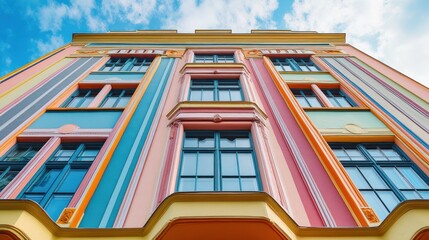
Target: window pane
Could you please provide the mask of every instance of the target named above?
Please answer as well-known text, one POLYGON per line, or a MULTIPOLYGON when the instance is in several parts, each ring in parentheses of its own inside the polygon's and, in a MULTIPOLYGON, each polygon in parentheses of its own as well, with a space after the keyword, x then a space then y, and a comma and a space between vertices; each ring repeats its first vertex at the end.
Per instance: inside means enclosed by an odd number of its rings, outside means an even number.
POLYGON ((383 153, 387 158, 390 161, 401 161, 403 160, 401 156, 393 149, 381 149, 383 153))
POLYGON ((394 185, 400 189, 411 189, 412 187, 407 182, 401 175, 394 167, 382 167, 383 171, 388 175, 390 181, 392 181, 394 185))
POLYGON ((256 178, 241 178, 241 183, 242 189, 240 190, 245 191, 258 191, 259 189, 256 178))
POLYGON ((413 191, 401 191, 403 195, 404 195, 406 199, 421 199, 420 195, 417 192, 413 191))
POLYGON ((398 198, 397 198, 393 192, 389 191, 377 191, 377 193, 380 197, 383 202, 389 210, 390 211, 391 211, 396 207, 399 202, 398 198))
POLYGON ((193 101, 201 101, 202 99, 202 94, 201 90, 191 90, 190 95, 190 99, 188 100, 193 101))
POLYGON ((347 101, 345 97, 337 97, 339 96, 335 97, 335 100, 337 101, 330 101, 332 102, 336 102, 339 104, 334 104, 334 106, 337 105, 340 107, 351 107, 352 105, 347 101))
POLYGON ((250 148, 250 141, 248 137, 246 136, 233 136, 221 135, 220 143, 220 147, 223 148, 250 148))
POLYGON ((178 191, 195 191, 195 178, 181 178, 179 183, 179 187, 178 191))
POLYGON ((198 147, 201 148, 213 148, 214 146, 214 140, 212 136, 208 136, 206 137, 202 137, 198 139, 198 147))
POLYGON ((118 98, 116 97, 107 97, 104 102, 100 107, 107 108, 112 108, 115 104, 118 98))
POLYGON ((198 164, 197 175, 200 176, 213 176, 214 174, 214 157, 212 153, 200 153, 198 156, 198 164))
POLYGON ((399 167, 398 169, 408 181, 412 184, 414 188, 419 189, 427 189, 429 188, 427 184, 423 180, 411 167, 399 167))
POLYGON ((29 190, 31 192, 47 192, 52 185, 53 183, 56 179, 61 171, 60 169, 48 169, 36 180, 29 190))
POLYGON ((26 199, 32 200, 40 204, 41 200, 42 200, 44 195, 38 194, 26 194, 21 198, 26 199))
POLYGON ((126 106, 130 100, 132 98, 129 96, 125 96, 121 97, 119 101, 117 103, 116 107, 118 108, 122 108, 126 107, 126 106))
POLYGON ((45 209, 49 216, 55 221, 56 221, 63 210, 67 206, 71 199, 71 196, 67 195, 54 195, 50 200, 46 206, 45 209))
POLYGON ((65 177, 57 190, 57 192, 70 193, 74 193, 77 189, 85 175, 87 171, 87 169, 71 169, 65 177))
POLYGON ((214 101, 214 97, 213 90, 202 90, 202 101, 214 101))
POLYGON ((356 167, 347 167, 345 168, 347 172, 352 179, 354 184, 356 185, 358 189, 362 190, 363 189, 370 189, 370 187, 365 179, 356 167))
POLYGON ((314 97, 310 96, 312 97, 307 97, 307 99, 311 107, 320 107, 322 106, 318 99, 316 98, 318 97, 314 97))
POLYGON ((238 170, 237 165, 236 154, 234 153, 222 153, 221 156, 221 167, 222 171, 221 172, 223 176, 238 176, 238 170))
POLYGON ((15 171, 5 170, 8 171, 4 174, 4 171, 0 171, 0 175, 3 175, 3 176, 0 180, 0 191, 4 189, 13 179, 19 172, 20 171, 15 171))
POLYGON ((197 181, 196 191, 213 191, 214 189, 214 183, 213 178, 198 178, 197 181))
POLYGON ((363 175, 367 180, 368 183, 375 189, 388 189, 388 187, 385 182, 381 179, 380 175, 371 167, 361 167, 359 168, 363 175))
POLYGON ((79 155, 76 160, 77 161, 93 161, 95 159, 99 152, 99 149, 84 149, 79 155))
POLYGON ((219 90, 219 101, 231 101, 231 99, 229 90, 219 90))
POLYGON ((385 219, 388 214, 388 212, 386 208, 379 199, 374 192, 364 191, 363 190, 362 194, 370 206, 371 207, 372 207, 380 219, 385 219))
POLYGON ((195 153, 183 153, 182 166, 181 171, 181 175, 190 176, 195 176, 196 174, 196 164, 197 154, 195 153))
POLYGON ((232 101, 243 101, 242 94, 241 96, 241 91, 239 90, 230 90, 231 100, 232 101))
POLYGON ((239 179, 237 178, 224 178, 226 177, 222 178, 222 191, 240 191, 239 179))
POLYGON ((238 155, 240 174, 242 176, 255 176, 255 170, 254 166, 253 157, 251 153, 239 153, 238 155))
POLYGON ((76 149, 61 149, 57 150, 53 157, 49 160, 52 161, 69 161, 72 155, 74 154, 75 150, 76 149))
POLYGON ((296 98, 301 107, 310 107, 310 106, 306 99, 305 98, 305 97, 300 96, 296 96, 296 98))

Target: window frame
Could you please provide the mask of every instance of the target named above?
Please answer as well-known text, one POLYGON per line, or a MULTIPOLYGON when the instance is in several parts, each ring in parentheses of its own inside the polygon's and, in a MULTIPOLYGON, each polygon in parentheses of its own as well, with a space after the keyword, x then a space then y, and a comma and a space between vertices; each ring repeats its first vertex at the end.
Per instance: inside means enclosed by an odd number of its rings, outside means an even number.
POLYGON ((0 181, 4 181, 4 176, 8 177, 11 175, 7 175, 11 172, 18 172, 11 178, 6 180, 10 180, 2 186, 0 183, 0 191, 6 188, 25 167, 37 154, 45 144, 44 142, 18 142, 12 146, 0 159, 0 181), (15 161, 5 160, 13 156, 8 156, 15 151, 21 147, 29 147, 24 151, 27 153, 32 149, 36 148, 34 155, 29 158, 25 156, 20 156, 20 158, 28 158, 25 160, 15 161))
MULTIPOLYGON (((248 190, 246 191, 258 192, 263 190, 258 163, 256 156, 252 135, 250 130, 229 130, 225 131, 197 130, 185 130, 183 134, 183 139, 178 170, 175 191, 178 192, 200 192, 204 191, 211 192, 226 192, 222 187, 222 178, 238 178, 239 187, 242 188, 241 183, 241 178, 251 178, 254 176, 241 176, 238 172, 238 176, 223 176, 221 172, 221 152, 233 153, 231 152, 240 153, 251 153, 253 166, 253 169, 255 173, 254 177, 257 185, 257 190, 248 190), (213 153, 213 190, 196 190, 198 176, 197 172, 192 176, 185 176, 185 178, 194 179, 194 191, 186 190, 184 191, 180 190, 180 180, 183 178, 182 173, 184 154, 185 152, 196 153, 202 152, 205 153, 213 153), (222 134, 247 134, 248 140, 249 138, 250 147, 246 148, 220 148, 220 139, 222 134), (210 148, 201 148, 197 147, 195 148, 185 147, 186 134, 200 134, 199 136, 206 134, 213 134, 214 147, 210 148)), ((196 167, 199 165, 196 162, 196 167)), ((233 190, 236 191, 243 191, 241 190, 233 190)), ((239 168, 237 165, 237 172, 239 168)))
POLYGON ((104 97, 102 101, 98 104, 97 108, 125 108, 127 106, 135 91, 135 89, 111 89, 104 97), (120 91, 119 96, 113 96, 117 98, 113 104, 113 105, 108 107, 104 107, 104 106, 112 95, 120 91), (124 97, 128 97, 129 99, 125 105, 126 106, 120 106, 118 107, 118 105, 124 97))
POLYGON ((200 63, 204 64, 209 63, 237 63, 234 52, 230 54, 228 53, 194 53, 194 57, 193 62, 196 63, 200 63), (197 59, 202 58, 202 61, 197 59), (231 62, 227 60, 232 60, 232 62, 231 62))
POLYGON ((208 101, 220 101, 235 102, 244 101, 245 97, 242 88, 241 84, 240 79, 191 79, 189 86, 189 88, 187 100, 190 101, 206 101, 206 100, 202 100, 202 96, 200 100, 191 99, 193 91, 203 91, 204 89, 211 90, 212 90, 213 96, 213 100, 207 100, 208 101), (220 93, 219 93, 221 89, 225 89, 229 90, 230 99, 231 99, 231 89, 238 89, 240 93, 240 100, 224 100, 220 100, 220 93), (198 86, 193 85, 193 83, 198 82, 200 81, 211 81, 214 83, 211 85, 207 85, 207 87, 202 87, 202 85, 198 86), (224 87, 223 88, 221 84, 218 83, 223 82, 235 82, 237 83, 234 87, 230 87, 233 85, 229 85, 229 87, 224 87))
POLYGON ((312 61, 310 57, 271 57, 270 59, 275 69, 280 72, 323 72, 323 70, 313 61, 312 61))
POLYGON ((83 143, 67 142, 60 144, 39 169, 36 173, 21 191, 17 198, 24 199, 29 199, 37 202, 48 214, 52 218, 58 218, 62 211, 58 212, 50 213, 48 209, 53 198, 58 196, 67 197, 69 198, 68 202, 65 207, 69 204, 83 180, 92 164, 98 155, 104 142, 85 142, 83 143), (73 192, 63 192, 59 189, 72 171, 75 169, 84 169, 85 171, 80 181, 73 192), (53 169, 57 169, 59 171, 45 191, 33 191, 31 188, 46 176, 51 173, 53 169), (52 160, 59 156, 55 155, 61 150, 70 150, 70 147, 73 151, 72 155, 69 156, 67 161, 52 160), (95 149, 98 151, 91 161, 78 160, 86 149, 94 150, 95 149), (35 200, 36 196, 41 196, 39 201, 35 200), (28 197, 33 194, 33 197, 28 197), (51 215, 55 213, 55 216, 51 215))
POLYGON ((145 57, 112 57, 97 71, 102 72, 138 72, 136 73, 146 72, 149 68, 154 59, 155 58, 145 57), (133 70, 134 66, 138 66, 137 69, 139 70, 133 70), (119 70, 115 70, 118 66, 119 70), (141 59, 141 63, 139 62, 141 59), (135 63, 139 63, 138 65, 135 63))
POLYGON ((88 108, 88 107, 91 103, 97 96, 100 93, 101 89, 85 89, 79 88, 72 93, 60 106, 62 108, 88 108), (69 107, 69 105, 78 97, 82 98, 77 102, 79 103, 72 107, 69 107), (87 105, 83 106, 82 106, 87 100, 87 99, 91 97, 92 97, 92 99, 87 105), (85 93, 83 96, 80 96, 81 93, 85 93), (95 95, 93 95, 94 93, 95 91, 95 95))
POLYGON ((325 107, 323 103, 319 98, 315 92, 311 89, 291 89, 292 93, 297 101, 301 107, 306 108, 310 108, 325 107), (314 106, 310 103, 312 102, 307 99, 310 97, 314 97, 320 105, 321 106, 314 106), (298 101, 298 97, 304 99, 308 106, 303 106, 299 100, 298 101), (299 95, 295 95, 298 91, 299 95), (308 95, 309 94, 311 95, 308 95))
MULTIPOLYGON (((426 188, 406 188, 411 192, 416 192, 423 198, 419 199, 426 199, 417 191, 427 192, 429 195, 429 178, 398 146, 393 143, 359 143, 355 144, 349 143, 329 143, 330 146, 334 153, 334 155, 341 164, 356 187, 368 202, 363 193, 364 192, 373 192, 385 209, 377 210, 376 206, 371 206, 382 220, 401 202, 411 199, 418 199, 420 198, 408 198, 400 191, 405 191, 397 186, 389 175, 383 168, 395 168, 404 167, 412 169, 417 175, 428 187, 426 188), (383 161, 377 161, 370 153, 369 149, 390 149, 396 152, 402 160, 390 161, 391 160, 383 161), (365 159, 360 161, 348 160, 350 161, 340 160, 335 152, 334 149, 350 149, 357 150, 365 159), (386 188, 375 188, 371 186, 376 184, 372 181, 370 182, 362 172, 360 168, 372 168, 375 172, 380 180, 388 187, 386 188), (363 177, 363 179, 369 188, 359 188, 357 184, 353 179, 347 168, 356 168, 363 177), (388 190, 392 192, 398 201, 396 205, 388 207, 389 203, 384 201, 378 192, 388 192, 388 190), (387 212, 387 214, 383 216, 383 212, 387 212)), ((411 182, 407 183, 412 186, 411 182)))
POLYGON ((357 105, 351 98, 340 89, 321 89, 323 94, 325 95, 334 107, 346 108, 347 107, 356 107, 357 105), (338 93, 339 96, 344 98, 344 100, 351 106, 341 106, 341 103, 335 98, 339 97, 333 93, 338 93), (333 103, 333 101, 335 102, 336 104, 333 103), (338 106, 336 106, 337 103, 338 106), (331 99, 333 100, 332 102, 331 99))

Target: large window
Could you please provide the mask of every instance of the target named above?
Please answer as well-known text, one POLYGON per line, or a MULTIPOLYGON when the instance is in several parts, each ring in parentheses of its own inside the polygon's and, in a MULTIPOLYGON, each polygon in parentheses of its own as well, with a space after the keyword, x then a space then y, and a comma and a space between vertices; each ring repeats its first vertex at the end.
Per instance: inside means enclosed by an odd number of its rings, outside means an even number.
POLYGON ((132 96, 134 92, 134 90, 130 89, 125 90, 119 89, 112 89, 104 99, 99 106, 99 107, 104 108, 124 108, 128 103, 132 96))
POLYGON ((35 155, 39 151, 43 144, 41 143, 17 143, 3 156, 0 159, 0 191, 4 189, 13 179, 25 166, 35 155))
POLYGON ((208 80, 192 80, 190 88, 189 99, 191 101, 243 101, 243 96, 242 94, 239 80, 208 80))
POLYGON ((153 59, 149 58, 138 58, 134 57, 136 58, 113 58, 109 59, 107 63, 98 71, 111 72, 123 71, 134 72, 146 72, 150 65, 153 59))
POLYGON ((399 202, 409 199, 429 199, 429 178, 412 162, 408 158, 397 146, 390 144, 359 144, 355 145, 333 144, 331 146, 335 154, 340 161, 367 202, 376 212, 380 219, 384 219, 399 202))
POLYGON ((60 107, 69 108, 86 108, 92 102, 99 92, 99 90, 97 89, 80 89, 76 91, 63 103, 64 104, 60 107))
POLYGON ((30 199, 35 201, 43 207, 52 219, 56 220, 59 216, 62 210, 67 206, 99 151, 102 145, 98 143, 87 143, 83 144, 71 143, 64 143, 54 153, 43 166, 20 195, 21 198, 30 199))
POLYGON ((185 131, 184 140, 182 151, 182 158, 179 171, 179 175, 177 189, 179 191, 257 191, 261 190, 261 186, 257 166, 255 159, 250 132, 246 131, 222 131, 218 132, 208 131, 185 131))
POLYGON ((234 63, 234 55, 232 54, 195 54, 194 61, 196 63, 234 63))
POLYGON ((308 58, 273 58, 271 59, 275 67, 278 71, 322 71, 308 58))

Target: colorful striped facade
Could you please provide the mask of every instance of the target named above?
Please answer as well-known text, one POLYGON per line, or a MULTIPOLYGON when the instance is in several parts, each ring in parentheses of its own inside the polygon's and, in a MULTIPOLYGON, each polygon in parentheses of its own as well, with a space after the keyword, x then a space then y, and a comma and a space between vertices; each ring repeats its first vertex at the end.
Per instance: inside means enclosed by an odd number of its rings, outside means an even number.
POLYGON ((193 34, 161 31, 115 32, 99 34, 74 34, 72 42, 1 78, 0 87, 0 239, 50 239, 54 240, 89 239, 289 239, 293 240, 338 239, 429 239, 429 89, 346 43, 345 34, 308 32, 255 30, 250 33, 236 34, 226 30, 196 30, 193 34))

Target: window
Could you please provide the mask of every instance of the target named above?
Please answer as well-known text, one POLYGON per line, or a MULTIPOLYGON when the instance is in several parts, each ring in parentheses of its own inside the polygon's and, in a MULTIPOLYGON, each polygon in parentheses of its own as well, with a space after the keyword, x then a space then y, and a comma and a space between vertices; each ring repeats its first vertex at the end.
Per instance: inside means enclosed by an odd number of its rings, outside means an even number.
POLYGON ((24 189, 23 193, 21 193, 20 198, 30 199, 35 201, 41 205, 52 219, 57 219, 62 211, 67 206, 99 151, 102 145, 98 143, 87 143, 83 144, 71 143, 65 143, 60 146, 39 171, 32 180, 30 184, 24 189))
POLYGON ((294 89, 292 92, 299 103, 302 107, 322 107, 322 105, 320 101, 319 101, 317 97, 312 90, 308 89, 309 90, 299 90, 294 89))
POLYGON ((182 156, 177 189, 179 191, 257 191, 261 190, 257 167, 254 155, 250 133, 247 131, 222 131, 218 132, 206 131, 185 131, 182 156))
POLYGON ((44 145, 41 143, 18 143, 12 147, 4 156, 0 158, 0 191, 4 189, 14 178, 25 166, 35 155, 40 149, 44 145))
MULTIPOLYGON (((292 92, 302 108, 303 107, 326 107, 315 93, 310 89, 292 89, 292 92)), ((322 91, 332 105, 331 107, 353 107, 357 105, 349 98, 339 89, 333 89, 325 90, 323 89, 322 91)))
POLYGON ((115 90, 111 90, 99 106, 99 107, 104 108, 124 108, 127 104, 131 98, 131 97, 134 92, 134 90, 128 89, 129 90, 113 89, 115 90))
POLYGON ((329 90, 322 90, 329 100, 334 106, 335 107, 352 107, 357 105, 341 91, 338 89, 331 89, 329 90))
POLYGON ((429 199, 429 178, 412 162, 408 158, 398 147, 392 144, 364 144, 350 145, 332 144, 331 146, 335 154, 342 164, 353 181, 368 203, 375 211, 380 219, 384 219, 395 206, 402 201, 409 199, 429 199))
POLYGON ((234 63, 234 55, 232 54, 226 54, 222 55, 218 54, 205 54, 207 55, 199 54, 195 54, 194 61, 196 63, 234 63))
POLYGON ((153 59, 149 58, 112 58, 98 71, 109 72, 125 71, 132 72, 146 72, 150 65, 153 59))
POLYGON ((277 71, 322 71, 308 58, 273 58, 271 59, 277 71))
POLYGON ((190 88, 189 99, 191 101, 243 101, 243 97, 240 85, 239 80, 191 80, 191 84, 190 88))
POLYGON ((75 91, 70 98, 66 100, 62 106, 62 107, 67 108, 83 108, 88 107, 88 105, 92 102, 99 92, 99 90, 97 89, 89 89, 91 90, 85 89, 80 89, 76 91, 75 91))

